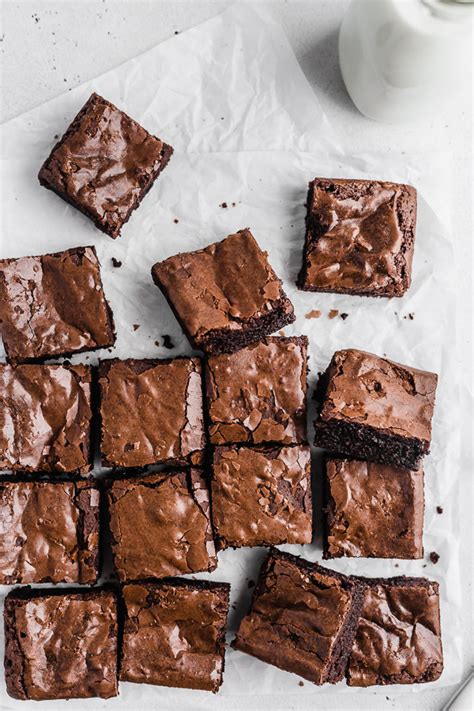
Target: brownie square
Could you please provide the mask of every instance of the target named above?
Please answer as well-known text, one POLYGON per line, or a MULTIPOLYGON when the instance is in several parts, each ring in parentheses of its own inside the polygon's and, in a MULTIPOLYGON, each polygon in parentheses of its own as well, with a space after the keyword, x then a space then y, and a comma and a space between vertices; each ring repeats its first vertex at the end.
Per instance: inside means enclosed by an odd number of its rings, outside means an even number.
POLYGON ((99 369, 101 431, 101 449, 102 465, 110 467, 138 467, 159 463, 186 464, 201 464, 205 442, 201 362, 198 358, 180 358, 161 360, 112 359, 100 362, 99 369))
POLYGON ((209 436, 211 443, 218 445, 242 442, 252 444, 273 443, 290 444, 306 442, 307 349, 309 339, 302 337, 271 337, 232 354, 223 354, 210 357, 205 365, 207 414, 209 423, 209 436))
POLYGON ((286 553, 272 549, 261 570, 250 610, 241 623, 236 637, 232 643, 233 647, 286 671, 292 672, 318 685, 328 682, 335 683, 343 679, 348 657, 351 651, 363 595, 363 584, 350 578, 286 553))
POLYGON ((197 468, 186 471, 152 473, 146 476, 111 481, 107 494, 112 547, 115 566, 119 579, 125 581, 151 577, 160 578, 197 572, 214 570, 217 564, 209 511, 209 495, 204 476, 197 468))
POLYGON ((360 686, 421 683, 434 681, 440 677, 443 670, 443 657, 440 625, 439 592, 438 584, 423 578, 407 578, 402 576, 397 578, 367 581, 361 614, 347 670, 347 681, 350 686, 360 686))
POLYGON ((0 364, 0 471, 51 472, 88 473, 91 468, 90 431, 91 425, 91 368, 83 365, 71 365, 66 363, 62 365, 21 365, 15 366, 0 364))
POLYGON ((0 479, 0 584, 10 585, 20 583, 67 583, 90 584, 97 582, 99 549, 99 490, 93 481, 24 481, 0 479))
POLYGON ((33 257, 0 260, 0 327, 7 356, 10 362, 23 362, 31 360, 48 358, 113 346, 115 342, 114 324, 111 310, 105 298, 101 280, 99 261, 94 247, 78 247, 62 252, 33 257))
POLYGON ((244 229, 198 251, 178 254, 152 266, 152 277, 167 299, 188 338, 194 347, 212 355, 235 351, 261 339, 295 320, 293 307, 282 288, 282 284, 268 262, 267 253, 261 250, 249 229, 244 229))
POLYGON ((307 201, 306 234, 302 268, 298 280, 298 287, 302 290, 385 297, 401 297, 410 286, 415 235, 417 202, 416 190, 409 185, 371 180, 350 180, 315 178, 309 185, 307 201))
POLYGON ((202 581, 181 581, 171 579, 164 583, 139 582, 123 586, 123 596, 125 611, 120 679, 124 681, 212 691, 217 692, 223 680, 225 645, 225 630, 229 604, 230 584, 202 581))
POLYGON ((326 463, 326 528, 324 544, 324 558, 349 557, 365 557, 411 559, 423 558, 423 525, 424 507, 423 470, 412 471, 392 466, 358 460, 328 459, 326 463))
POLYGON ((5 630, 5 677, 8 694, 16 699, 46 700, 95 697, 108 698, 117 695, 117 621, 116 596, 111 592, 99 589, 79 590, 34 590, 27 587, 14 590, 6 597, 4 610, 5 630))
POLYGON ((315 422, 315 444, 337 454, 414 470, 418 468, 423 455, 428 454, 431 440, 431 429, 438 375, 393 362, 375 355, 354 349, 340 350, 335 353, 327 370, 321 378, 318 395, 321 399, 319 419, 315 422))
POLYGON ((90 218, 99 229, 113 238, 118 237, 123 226, 131 216, 168 162, 173 152, 173 148, 147 132, 142 126, 101 96, 93 93, 56 145, 40 170, 38 177, 41 185, 51 190, 90 218))
POLYGON ((218 548, 233 547, 312 543, 311 457, 309 445, 257 448, 233 445, 215 448, 213 456, 212 478, 211 482, 212 520, 218 548))

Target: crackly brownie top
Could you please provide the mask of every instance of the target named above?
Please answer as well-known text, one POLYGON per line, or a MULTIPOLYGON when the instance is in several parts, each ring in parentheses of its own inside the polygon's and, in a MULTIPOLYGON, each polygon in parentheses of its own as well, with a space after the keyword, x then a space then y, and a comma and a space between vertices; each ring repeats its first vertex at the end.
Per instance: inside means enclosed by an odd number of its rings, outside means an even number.
POLYGON ((424 579, 406 579, 400 578, 370 585, 366 588, 363 606, 347 672, 348 684, 355 686, 367 686, 375 684, 412 683, 433 681, 441 675, 443 662, 440 627, 438 584, 424 579))
POLYGON ((13 665, 6 667, 7 688, 17 697, 38 700, 61 698, 82 698, 94 696, 108 698, 117 695, 117 629, 116 598, 114 594, 107 592, 68 593, 66 589, 63 594, 50 595, 41 593, 30 598, 12 595, 6 598, 6 618, 13 627, 11 634, 15 641, 12 645, 7 632, 6 658, 10 660, 12 651, 19 655, 21 659, 12 659, 13 665), (20 673, 20 678, 14 678, 15 670, 20 673))
POLYGON ((288 554, 272 550, 262 570, 250 611, 242 621, 233 646, 288 671, 293 672, 318 684, 327 681, 336 642, 350 611, 352 602, 352 587, 350 583, 344 585, 339 577, 331 571, 288 554))
POLYGON ((205 446, 203 415, 201 365, 199 358, 177 358, 170 360, 117 360, 102 361, 99 371, 102 428, 101 451, 104 465, 130 467, 174 460, 192 460, 195 464, 205 446))
MULTIPOLYGON (((267 253, 261 250, 249 229, 244 229, 199 251, 178 254, 154 265, 153 276, 162 285, 178 316, 193 337, 198 338, 211 330, 220 329, 240 330, 252 319, 265 315, 275 307, 275 302, 282 298, 282 285, 267 260, 267 253)), ((287 302, 284 308, 292 312, 291 304, 287 302)))
POLYGON ((224 633, 228 607, 229 586, 224 584, 189 582, 180 583, 172 582, 163 584, 145 583, 128 584, 123 587, 123 595, 126 611, 121 669, 121 678, 126 681, 217 691, 222 679, 224 660, 224 633))
POLYGON ((197 469, 186 472, 163 472, 133 479, 116 480, 112 483, 108 493, 113 550, 116 569, 121 580, 130 580, 149 577, 164 577, 214 569, 217 565, 209 515, 209 496, 204 477, 197 469))
POLYGON ((399 558, 420 558, 423 554, 422 536, 424 504, 423 487, 423 470, 411 471, 407 469, 358 460, 330 459, 327 463, 328 511, 328 552, 331 557, 348 556, 399 558))
POLYGON ((259 343, 232 354, 226 354, 210 357, 206 365, 206 388, 210 423, 209 432, 211 440, 215 445, 236 442, 280 442, 286 444, 305 441, 306 437, 307 338, 270 337, 259 343))
POLYGON ((363 289, 377 291, 401 286, 406 273, 410 275, 416 213, 416 190, 408 185, 376 181, 332 180, 318 178, 310 183, 307 225, 309 232, 306 283, 321 288, 363 289))
POLYGON ((25 257, 0 261, 0 327, 8 357, 17 361, 47 357, 113 345, 114 341, 112 321, 102 288, 99 263, 94 247, 81 247, 62 252, 33 257, 25 257))
POLYGON ((71 482, 25 482, 0 480, 0 519, 2 523, 2 534, 0 538, 0 582, 4 584, 50 582, 94 583, 97 578, 99 493, 92 483, 83 481, 71 482))
POLYGON ((212 514, 214 529, 223 547, 291 543, 310 543, 312 539, 312 515, 309 447, 304 444, 291 447, 256 449, 245 447, 216 447, 214 455, 212 481, 212 514))
POLYGON ((151 135, 135 121, 108 101, 96 94, 92 94, 63 137, 55 147, 40 172, 40 179, 45 181, 53 188, 84 208, 93 218, 106 225, 112 231, 119 228, 161 162, 163 147, 162 141, 151 135))
POLYGON ((342 420, 385 430, 395 435, 418 438, 429 443, 431 439, 431 425, 434 407, 437 375, 393 362, 369 353, 353 349, 335 352, 327 373, 328 383, 321 414, 322 420, 342 420))
POLYGON ((90 469, 89 454, 89 441, 91 414, 90 395, 91 368, 81 365, 22 365, 14 367, 0 363, 0 470, 19 470, 30 471, 85 472, 90 469))

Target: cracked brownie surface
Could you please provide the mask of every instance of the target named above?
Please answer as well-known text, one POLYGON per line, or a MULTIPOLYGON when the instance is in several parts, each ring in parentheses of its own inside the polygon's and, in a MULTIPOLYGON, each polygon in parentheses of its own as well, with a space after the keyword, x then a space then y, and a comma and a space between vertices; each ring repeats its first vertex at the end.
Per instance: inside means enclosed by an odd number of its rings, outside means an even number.
POLYGON ((22 362, 113 346, 115 341, 114 325, 111 310, 105 298, 101 278, 99 261, 94 247, 79 247, 58 253, 0 261, 0 329, 8 359, 12 362, 22 362))
POLYGON ((201 364, 200 359, 183 357, 169 360, 110 360, 102 361, 99 368, 101 433, 101 457, 104 466, 125 467, 139 467, 156 463, 201 464, 205 442, 201 364))
POLYGON ((66 365, 39 365, 27 364, 15 366, 0 364, 0 471, 86 473, 91 469, 90 437, 91 417, 91 368, 83 365, 66 365))
POLYGON ((210 520, 209 495, 204 476, 199 470, 193 469, 188 471, 162 472, 132 479, 118 479, 111 482, 107 492, 109 519, 115 568, 121 581, 151 577, 159 578, 216 569, 217 561, 210 520))

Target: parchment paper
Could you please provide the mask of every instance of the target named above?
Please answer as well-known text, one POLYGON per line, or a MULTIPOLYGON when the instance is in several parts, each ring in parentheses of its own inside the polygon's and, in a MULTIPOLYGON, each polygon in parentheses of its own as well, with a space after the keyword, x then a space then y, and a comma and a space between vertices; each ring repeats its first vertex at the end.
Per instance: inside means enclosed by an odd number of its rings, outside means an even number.
MULTIPOLYGON (((116 320, 118 339, 114 351, 74 357, 75 362, 95 363, 99 357, 167 357, 192 351, 149 273, 152 263, 177 252, 198 248, 248 225, 265 250, 296 308, 297 319, 285 334, 307 334, 310 340, 310 391, 336 348, 357 347, 440 374, 431 455, 425 461, 425 561, 337 560, 327 566, 364 575, 425 575, 441 583, 445 670, 438 686, 458 682, 461 656, 458 487, 462 465, 457 438, 457 396, 452 353, 456 302, 453 284, 454 255, 449 229, 449 205, 438 187, 440 173, 448 185, 449 161, 445 155, 343 155, 283 35, 273 22, 247 7, 234 7, 216 18, 165 43, 113 71, 2 126, 2 208, 1 256, 17 256, 57 251, 79 245, 95 244, 101 261, 104 286, 116 320), (390 300, 306 293, 296 290, 295 279, 301 263, 307 182, 316 175, 332 177, 369 177, 408 182, 418 188, 419 212, 412 287, 404 298, 390 300), (36 174, 57 133, 61 134, 93 89, 110 99, 177 149, 172 161, 116 241, 98 232, 84 216, 38 185, 36 174), (176 347, 171 351, 154 345, 168 333, 176 347), (428 561, 431 550, 441 555, 437 566, 428 561), (319 318, 305 317, 312 309, 322 312, 319 318), (112 267, 111 256, 122 261, 122 268, 112 267), (331 309, 340 312, 333 319, 327 317, 331 309)), ((67 708, 104 709, 169 708, 169 704, 178 709, 227 708, 226 703, 267 701, 272 694, 317 701, 319 689, 307 681, 300 688, 298 678, 231 649, 227 650, 225 680, 217 698, 207 693, 121 683, 119 698, 105 702, 97 699, 70 701, 67 708)), ((212 574, 195 576, 232 583, 232 603, 229 640, 245 609, 265 549, 244 549, 219 553, 219 568, 212 574)), ((281 547, 312 560, 321 560, 321 526, 318 505, 313 545, 281 547)), ((0 709, 25 709, 31 704, 10 700, 0 679, 0 709)), ((333 694, 359 694, 342 683, 333 688, 333 694)), ((46 711, 64 709, 62 701, 41 704, 46 711)), ((316 495, 320 489, 321 471, 315 455, 316 495)), ((314 414, 310 406, 309 437, 314 414)))

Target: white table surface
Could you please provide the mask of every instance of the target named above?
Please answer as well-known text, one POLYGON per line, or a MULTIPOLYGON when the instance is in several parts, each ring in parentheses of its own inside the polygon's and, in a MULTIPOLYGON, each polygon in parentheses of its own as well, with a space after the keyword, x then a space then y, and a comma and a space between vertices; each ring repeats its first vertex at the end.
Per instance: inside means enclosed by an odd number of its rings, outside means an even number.
MULTIPOLYGON (((49 0, 23 1, 0 0, 0 38, 2 98, 0 106, 0 121, 5 121, 115 66, 171 36, 213 16, 231 4, 231 0, 49 0)), ((339 71, 337 56, 337 31, 349 0, 274 0, 259 3, 268 8, 284 28, 302 67, 338 134, 343 137, 345 147, 354 154, 366 150, 423 151, 432 149, 453 151, 455 196, 454 209, 454 233, 458 242, 460 265, 472 265, 472 238, 473 234, 472 195, 473 176, 472 159, 472 66, 460 68, 465 76, 465 90, 455 103, 440 100, 439 113, 426 123, 397 126, 387 126, 370 121, 357 112, 346 92, 339 71)), ((318 694, 314 701, 319 709, 359 709, 362 703, 368 709, 442 709, 453 689, 427 689, 415 694, 410 692, 393 694, 393 689, 387 686, 383 704, 370 689, 357 697, 355 704, 347 694, 342 698, 332 692, 318 694)), ((466 622, 464 672, 466 676, 473 661, 472 598, 472 472, 465 472, 466 497, 463 514, 466 541, 463 547, 466 562, 464 583, 466 622)), ((461 370, 472 366, 472 268, 460 271, 459 330, 457 346, 461 370)), ((464 446, 472 446, 472 430, 468 424, 464 433, 464 446)), ((277 708, 303 708, 287 705, 282 698, 277 708)), ((447 200, 451 197, 453 185, 446 184, 447 200)), ((472 411, 463 413, 467 422, 472 422, 472 411)), ((223 710, 231 707, 223 699, 223 710)), ((467 408, 467 399, 461 404, 467 408)))

